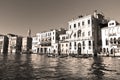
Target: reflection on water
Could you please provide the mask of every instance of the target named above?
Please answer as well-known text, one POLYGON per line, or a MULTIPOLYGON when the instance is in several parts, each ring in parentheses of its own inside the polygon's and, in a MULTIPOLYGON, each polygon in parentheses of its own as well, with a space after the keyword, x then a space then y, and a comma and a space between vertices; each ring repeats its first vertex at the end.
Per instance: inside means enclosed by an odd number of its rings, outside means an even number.
POLYGON ((10 55, 0 55, 0 80, 120 80, 120 59, 116 58, 107 57, 101 58, 103 57, 79 58, 73 58, 69 57, 65 58, 50 58, 43 56, 45 55, 29 54, 16 54, 18 55, 12 54, 8 54, 10 55))
POLYGON ((105 66, 106 67, 104 63, 103 65, 103 59, 99 57, 94 57, 93 60, 93 62, 91 66, 91 73, 95 76, 96 80, 102 80, 105 73, 105 72, 102 71, 105 70, 105 66))

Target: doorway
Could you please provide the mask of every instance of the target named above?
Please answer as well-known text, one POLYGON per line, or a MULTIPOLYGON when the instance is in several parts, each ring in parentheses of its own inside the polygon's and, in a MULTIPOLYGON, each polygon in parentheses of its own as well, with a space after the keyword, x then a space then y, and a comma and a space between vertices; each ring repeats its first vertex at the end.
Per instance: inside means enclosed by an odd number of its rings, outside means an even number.
POLYGON ((78 55, 81 55, 81 43, 78 43, 78 55))

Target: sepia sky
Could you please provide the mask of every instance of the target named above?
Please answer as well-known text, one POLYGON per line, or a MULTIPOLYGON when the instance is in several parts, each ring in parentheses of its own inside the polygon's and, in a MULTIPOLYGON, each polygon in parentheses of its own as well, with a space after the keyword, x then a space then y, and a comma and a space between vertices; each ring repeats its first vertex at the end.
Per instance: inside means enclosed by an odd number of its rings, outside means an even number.
POLYGON ((94 10, 98 10, 99 12, 103 12, 103 13, 106 17, 110 19, 114 19, 120 22, 120 0, 0 0, 0 34, 14 33, 15 34, 26 36, 28 28, 31 28, 32 32, 32 35, 35 35, 37 32, 46 31, 50 29, 59 29, 60 27, 65 28, 67 28, 67 22, 71 20, 73 18, 82 14, 83 15, 87 15, 93 13, 94 10))

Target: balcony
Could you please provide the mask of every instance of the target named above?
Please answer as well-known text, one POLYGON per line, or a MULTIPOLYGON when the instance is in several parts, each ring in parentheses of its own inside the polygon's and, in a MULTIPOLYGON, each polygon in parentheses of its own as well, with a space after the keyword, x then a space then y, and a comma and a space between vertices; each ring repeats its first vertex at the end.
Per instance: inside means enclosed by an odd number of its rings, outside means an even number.
POLYGON ((39 44, 42 46, 51 46, 51 41, 44 41, 39 44))

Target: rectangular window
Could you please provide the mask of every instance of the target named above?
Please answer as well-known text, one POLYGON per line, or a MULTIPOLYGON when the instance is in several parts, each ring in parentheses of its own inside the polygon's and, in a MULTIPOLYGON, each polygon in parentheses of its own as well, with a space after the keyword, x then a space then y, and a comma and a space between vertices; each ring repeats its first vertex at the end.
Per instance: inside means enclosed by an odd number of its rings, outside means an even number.
POLYGON ((62 48, 64 45, 65 44, 62 44, 62 48))
POLYGON ((71 24, 69 28, 71 29, 71 24))
POLYGON ((85 36, 85 33, 83 31, 82 36, 85 36))
POLYGON ((89 41, 89 46, 91 46, 91 41, 89 41))
POLYGON ((84 26, 84 22, 82 22, 82 26, 84 26))
POLYGON ((106 45, 108 45, 108 40, 106 38, 106 45))
POLYGON ((85 49, 85 47, 82 48, 85 49))
POLYGON ((66 44, 66 48, 68 45, 69 44, 66 44))
POLYGON ((90 24, 90 20, 88 20, 88 24, 90 24))
POLYGON ((74 47, 76 50, 76 42, 74 42, 74 47))
POLYGON ((76 24, 74 24, 74 28, 76 28, 76 24))
POLYGON ((80 26, 80 22, 79 21, 78 26, 80 26))
POLYGON ((83 46, 85 46, 85 42, 83 40, 83 46))
POLYGON ((71 46, 72 46, 70 42, 70 48, 71 50, 71 46))
POLYGON ((53 39, 54 41, 54 37, 53 35, 53 39))
POLYGON ((65 37, 62 37, 62 40, 65 40, 65 37))
POLYGON ((91 49, 90 45, 89 48, 90 49, 91 49))
POLYGON ((90 30, 88 33, 88 36, 90 36, 90 30))
POLYGON ((95 41, 93 41, 93 46, 95 46, 95 41))

